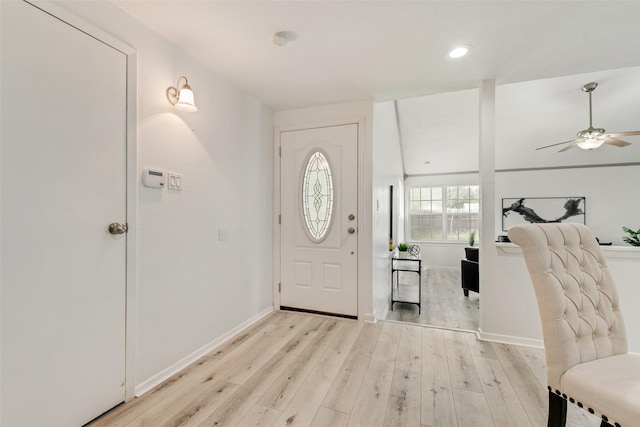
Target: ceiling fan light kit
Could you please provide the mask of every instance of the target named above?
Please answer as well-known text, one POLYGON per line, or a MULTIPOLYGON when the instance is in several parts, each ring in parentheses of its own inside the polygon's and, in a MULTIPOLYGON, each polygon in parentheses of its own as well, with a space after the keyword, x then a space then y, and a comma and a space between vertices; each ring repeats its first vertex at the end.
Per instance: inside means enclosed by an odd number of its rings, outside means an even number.
POLYGON ((605 129, 601 128, 594 128, 592 124, 592 93, 599 84, 596 82, 591 82, 582 86, 581 90, 589 94, 589 127, 577 133, 577 139, 544 146, 536 149, 539 150, 565 144, 572 143, 558 152, 564 152, 576 146, 584 150, 593 150, 605 144, 612 145, 618 147, 626 147, 632 143, 618 139, 616 137, 625 136, 631 136, 640 135, 640 131, 621 132, 613 133, 606 133, 605 129))
POLYGON ((602 139, 592 138, 594 139, 586 139, 577 143, 576 145, 580 148, 584 150, 592 150, 597 148, 601 146, 604 142, 604 140, 602 139))

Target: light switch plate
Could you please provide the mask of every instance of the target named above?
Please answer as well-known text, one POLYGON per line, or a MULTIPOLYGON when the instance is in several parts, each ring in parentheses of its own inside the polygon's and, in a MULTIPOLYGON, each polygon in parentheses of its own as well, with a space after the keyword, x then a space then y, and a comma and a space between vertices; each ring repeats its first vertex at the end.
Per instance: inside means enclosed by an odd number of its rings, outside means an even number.
POLYGON ((222 228, 218 229, 219 241, 226 241, 228 238, 228 229, 222 228))
POLYGON ((173 190, 182 190, 182 175, 177 173, 172 172, 168 172, 167 176, 168 181, 167 185, 168 189, 173 190))

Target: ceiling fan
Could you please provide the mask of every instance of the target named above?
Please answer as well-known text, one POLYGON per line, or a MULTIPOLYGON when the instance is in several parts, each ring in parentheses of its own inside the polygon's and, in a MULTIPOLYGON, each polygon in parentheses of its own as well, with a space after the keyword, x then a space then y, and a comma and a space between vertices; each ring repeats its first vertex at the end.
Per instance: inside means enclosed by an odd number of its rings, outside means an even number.
POLYGON ((577 133, 577 139, 571 140, 536 148, 538 150, 560 145, 572 143, 558 152, 564 152, 576 146, 585 150, 592 150, 598 148, 603 144, 607 144, 619 147, 625 147, 632 144, 628 142, 616 138, 620 137, 640 135, 640 131, 619 132, 613 133, 606 133, 605 129, 592 127, 592 92, 597 88, 598 82, 591 82, 582 86, 581 90, 589 94, 589 128, 588 128, 577 133))

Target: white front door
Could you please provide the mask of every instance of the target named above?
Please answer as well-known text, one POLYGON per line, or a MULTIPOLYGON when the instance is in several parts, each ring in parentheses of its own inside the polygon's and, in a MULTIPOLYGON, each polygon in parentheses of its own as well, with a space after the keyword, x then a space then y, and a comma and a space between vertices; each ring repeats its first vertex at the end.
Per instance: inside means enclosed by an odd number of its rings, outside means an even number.
POLYGON ((357 317, 357 234, 358 226, 357 197, 357 168, 358 124, 344 125, 284 132, 280 133, 281 155, 281 285, 280 306, 357 317))
POLYGON ((126 55, 25 2, 1 2, 2 73, 1 78, 1 300, 2 426, 80 426, 124 400, 125 362, 125 278, 126 234, 112 235, 107 230, 111 222, 126 223, 126 55))

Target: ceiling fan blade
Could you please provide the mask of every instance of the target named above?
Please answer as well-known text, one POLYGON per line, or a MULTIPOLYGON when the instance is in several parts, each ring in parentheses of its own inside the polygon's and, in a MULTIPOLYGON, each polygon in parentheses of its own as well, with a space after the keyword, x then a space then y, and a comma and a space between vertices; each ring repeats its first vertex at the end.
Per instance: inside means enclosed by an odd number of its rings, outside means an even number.
POLYGON ((539 150, 556 146, 573 142, 577 142, 577 140, 568 140, 570 141, 566 141, 549 145, 537 148, 534 150, 539 150))
POLYGON ((625 147, 632 144, 628 142, 614 138, 608 138, 603 142, 606 144, 613 145, 619 147, 625 147))
POLYGON ((563 152, 568 150, 576 146, 581 141, 579 140, 575 140, 572 144, 566 147, 561 150, 559 150, 559 152, 563 152))
POLYGON ((603 135, 608 138, 614 137, 613 138, 617 137, 626 136, 633 136, 640 135, 640 131, 630 131, 628 132, 620 132, 610 133, 603 135))

